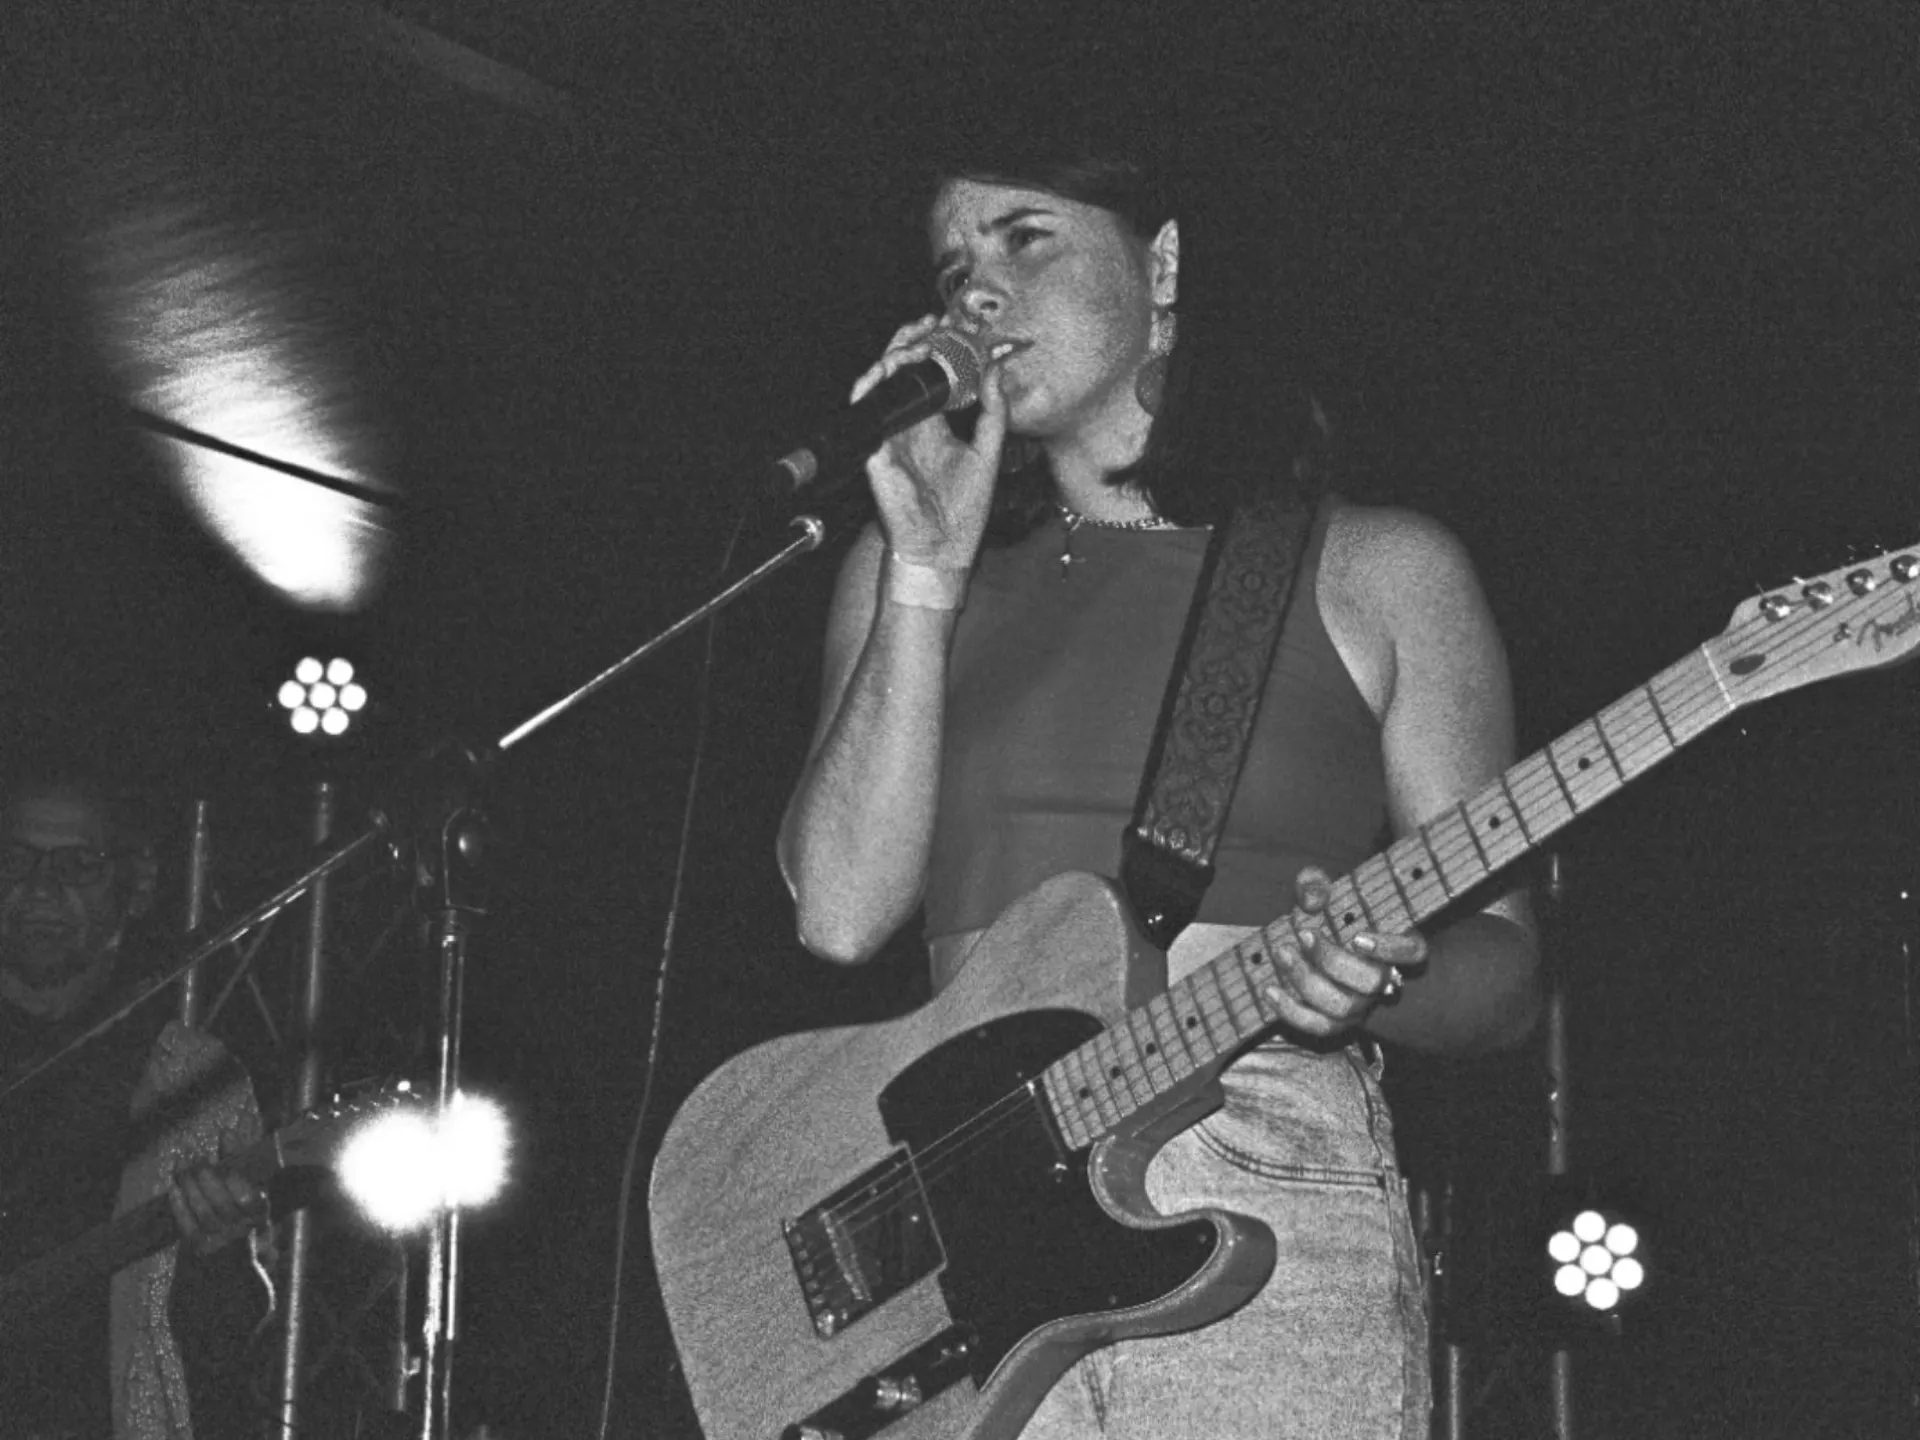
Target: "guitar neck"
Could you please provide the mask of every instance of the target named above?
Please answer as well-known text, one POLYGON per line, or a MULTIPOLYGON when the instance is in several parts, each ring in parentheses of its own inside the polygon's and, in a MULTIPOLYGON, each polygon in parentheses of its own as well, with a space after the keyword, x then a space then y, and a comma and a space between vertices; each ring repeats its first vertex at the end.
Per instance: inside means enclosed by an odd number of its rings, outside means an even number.
POLYGON ((1343 942, 1357 931, 1400 932, 1434 916, 1732 713, 1737 705, 1707 646, 1703 646, 1634 691, 1504 772, 1499 778, 1335 881, 1326 913, 1313 917, 1297 909, 1242 940, 1050 1067, 1042 1076, 1063 1136, 1073 1148, 1085 1146, 1172 1092, 1189 1089, 1211 1078, 1230 1056, 1277 1022, 1277 1011, 1261 995, 1276 945, 1297 941, 1308 929, 1329 932, 1343 942))
POLYGON ((6 1276, 0 1283, 0 1334, 41 1311, 46 1305, 84 1284, 109 1276, 124 1266, 164 1248, 178 1239, 178 1232, 166 1195, 162 1195, 88 1231, 70 1243, 6 1276))
MULTIPOLYGON (((163 1193, 89 1230, 72 1241, 0 1279, 0 1334, 39 1312, 44 1306, 75 1288, 103 1278, 175 1242, 180 1236, 167 1195, 163 1193)), ((278 1135, 263 1138, 223 1167, 260 1186, 283 1166, 278 1135)))

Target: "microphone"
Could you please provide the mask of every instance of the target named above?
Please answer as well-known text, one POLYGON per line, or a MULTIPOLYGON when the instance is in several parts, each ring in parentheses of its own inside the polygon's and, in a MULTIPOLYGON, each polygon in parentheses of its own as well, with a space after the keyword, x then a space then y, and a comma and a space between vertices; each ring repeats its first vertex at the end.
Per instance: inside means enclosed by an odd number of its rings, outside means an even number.
POLYGON ((783 489, 823 495, 857 472, 862 463, 885 439, 940 411, 962 409, 977 402, 983 365, 979 351, 965 334, 943 327, 930 335, 931 358, 903 367, 877 384, 862 398, 824 421, 800 444, 774 462, 769 473, 783 489))

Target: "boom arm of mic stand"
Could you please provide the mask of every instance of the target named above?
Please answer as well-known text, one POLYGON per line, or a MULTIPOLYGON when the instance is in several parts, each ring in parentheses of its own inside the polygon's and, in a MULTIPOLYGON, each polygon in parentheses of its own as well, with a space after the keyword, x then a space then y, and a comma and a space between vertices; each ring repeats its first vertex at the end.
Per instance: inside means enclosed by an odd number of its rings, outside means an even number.
POLYGON ((498 751, 505 752, 630 669, 660 647, 740 597, 798 557, 819 547, 826 534, 824 522, 811 515, 800 515, 790 523, 803 532, 771 558, 568 695, 545 708, 496 741, 498 751))

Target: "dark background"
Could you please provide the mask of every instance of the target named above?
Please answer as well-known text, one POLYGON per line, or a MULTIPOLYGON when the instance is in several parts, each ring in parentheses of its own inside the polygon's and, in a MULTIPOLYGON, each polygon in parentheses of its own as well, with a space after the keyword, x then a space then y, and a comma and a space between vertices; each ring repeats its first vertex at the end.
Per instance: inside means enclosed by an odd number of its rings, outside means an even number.
MULTIPOLYGON (((927 305, 902 138, 1044 96, 1114 95, 1238 183, 1278 266, 1287 326, 1342 434, 1348 490, 1439 514, 1474 551, 1513 655, 1523 743, 1538 746, 1723 628, 1734 605, 1764 588, 1920 540, 1916 14, 1911 4, 1754 8, 1741 19, 1685 7, 1193 7, 1089 13, 543 0, 254 8, 179 3, 17 6, 7 39, 5 251, 0 274, 0 710, 12 745, 75 735, 155 780, 169 801, 214 800, 229 908, 260 892, 306 834, 316 765, 337 778, 352 816, 406 759, 448 734, 492 739, 695 604, 725 564, 743 478, 927 305), (379 595, 352 616, 302 615, 249 578, 188 516, 88 337, 104 297, 75 260, 86 234, 161 191, 190 196, 262 261, 260 291, 361 457, 408 500, 379 595), (295 656, 323 646, 354 654, 381 707, 366 742, 319 762, 278 729, 267 698, 295 656), (112 158, 131 133, 165 164, 141 173, 112 158)), ((1912 958, 1920 781, 1910 668, 1819 686, 1744 713, 1567 837, 1551 952, 1569 976, 1577 1161, 1648 1215, 1659 1285, 1624 1337, 1582 1355, 1578 1407, 1588 1435, 1915 1434, 1920 1328, 1912 958)), ((469 1076, 514 1107, 520 1139, 514 1188, 470 1228, 459 1413, 527 1436, 589 1433, 604 1389, 623 1161, 642 1090, 654 985, 672 921, 664 1038, 629 1218, 612 1433, 692 1434, 653 1289, 644 1231, 645 1162, 677 1098, 729 1054, 772 1034, 896 1009, 918 993, 910 948, 864 975, 835 975, 796 949, 771 837, 807 732, 830 558, 809 560, 730 612, 711 640, 690 635, 512 755, 491 799, 504 845, 473 952, 469 1076), (699 788, 682 854, 683 804, 698 755, 699 788)), ((1489 1066, 1398 1065, 1410 1140, 1491 1253, 1525 1245, 1524 1178, 1540 1166, 1537 1053, 1489 1066)), ((394 898, 372 880, 345 890, 342 990, 365 1033, 417 1034, 407 936, 365 960, 394 898)), ((1537 1347, 1504 1333, 1475 1340, 1470 1434, 1542 1434, 1546 1373, 1537 1347)), ((763 515, 740 531, 737 559, 768 554, 781 527, 763 515)))

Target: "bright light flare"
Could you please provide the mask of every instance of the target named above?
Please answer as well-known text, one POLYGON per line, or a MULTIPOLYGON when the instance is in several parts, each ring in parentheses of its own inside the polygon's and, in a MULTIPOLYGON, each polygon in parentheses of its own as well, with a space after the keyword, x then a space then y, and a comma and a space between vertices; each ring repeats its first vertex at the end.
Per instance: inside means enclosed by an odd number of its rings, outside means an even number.
POLYGON ((486 1204, 497 1196, 505 1181, 511 1139, 503 1110, 491 1100, 463 1093, 457 1093, 439 1137, 449 1203, 462 1208, 486 1204))
POLYGON ((456 1096, 443 1123, 429 1112, 393 1112, 368 1121, 343 1148, 337 1164, 342 1187, 372 1222, 394 1233, 422 1228, 444 1209, 476 1208, 496 1198, 505 1181, 511 1146, 506 1116, 494 1101, 462 1092, 456 1096))

